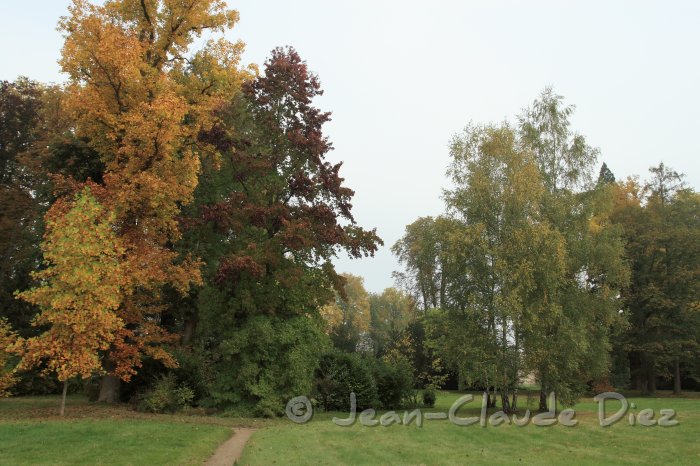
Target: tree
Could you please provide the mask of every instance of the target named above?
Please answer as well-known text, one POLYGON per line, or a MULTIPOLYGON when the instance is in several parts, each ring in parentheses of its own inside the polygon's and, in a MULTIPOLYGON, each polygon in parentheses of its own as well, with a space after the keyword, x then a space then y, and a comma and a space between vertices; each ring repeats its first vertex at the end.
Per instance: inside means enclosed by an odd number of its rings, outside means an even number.
POLYGON ((584 137, 570 129, 570 117, 576 109, 573 105, 565 106, 563 96, 556 94, 552 87, 546 87, 540 95, 519 117, 519 131, 523 140, 533 151, 547 191, 553 193, 561 189, 572 190, 583 187, 592 180, 591 166, 596 162, 599 150, 588 145, 584 137))
POLYGON ((15 82, 0 81, 0 306, 10 325, 22 334, 27 332, 31 320, 36 311, 32 305, 14 299, 14 290, 27 288, 31 281, 30 274, 40 260, 39 246, 43 229, 42 218, 45 211, 42 185, 46 180, 36 176, 25 155, 40 137, 43 86, 26 78, 18 78, 15 82))
POLYGON ((11 360, 13 356, 13 349, 17 339, 16 334, 12 330, 6 319, 2 318, 0 321, 0 397, 9 396, 9 390, 16 382, 16 378, 14 374, 14 367, 11 367, 11 360))
POLYGON ((615 183, 615 177, 611 170, 608 167, 606 163, 603 163, 600 170, 598 179, 598 183, 615 183))
POLYGON ((471 290, 464 308, 447 308, 446 322, 446 335, 445 360, 457 368, 462 380, 470 385, 476 382, 500 392, 503 410, 508 413, 517 409, 516 390, 522 366, 522 354, 530 343, 528 330, 532 325, 532 318, 544 318, 527 307, 537 286, 544 282, 535 280, 535 272, 554 275, 547 281, 555 281, 561 272, 561 239, 540 216, 539 210, 543 187, 534 155, 519 145, 516 133, 508 125, 467 127, 451 144, 452 163, 449 170, 455 189, 446 192, 446 201, 449 208, 464 225, 462 242, 466 245, 462 274, 468 278, 471 290))
POLYGON ((698 194, 682 185, 682 176, 664 165, 651 168, 652 179, 643 185, 631 180, 617 185, 615 222, 623 228, 627 242, 626 247, 632 270, 631 284, 623 294, 630 326, 625 333, 625 349, 628 355, 633 388, 641 390, 643 394, 655 394, 657 377, 673 379, 675 393, 681 392, 681 373, 683 368, 696 377, 691 363, 684 363, 697 357, 699 353, 700 317, 697 304, 699 300, 700 250, 698 246, 700 232, 698 194))
POLYGON ((530 350, 530 355, 536 354, 541 367, 534 366, 541 385, 540 408, 546 409, 546 394, 551 390, 556 391, 560 400, 572 402, 581 394, 587 381, 606 378, 608 369, 609 334, 611 327, 619 325, 616 318, 621 303, 617 298, 620 288, 626 284, 628 273, 623 258, 624 250, 620 232, 608 220, 612 212, 612 188, 608 180, 614 178, 605 165, 601 168, 598 185, 593 184, 594 167, 599 151, 587 144, 585 137, 571 130, 570 118, 575 108, 564 104, 563 97, 547 87, 536 100, 519 116, 519 134, 523 144, 533 152, 545 189, 540 201, 542 220, 548 222, 564 242, 563 259, 565 266, 564 276, 550 290, 542 288, 534 299, 551 307, 553 314, 540 322, 540 327, 535 331, 545 336, 539 348, 530 350))
POLYGON ((391 287, 386 289, 380 294, 371 293, 369 297, 370 322, 369 329, 369 334, 375 356, 382 356, 393 342, 397 340, 405 329, 418 317, 416 301, 408 294, 398 289, 391 287))
MULTIPOLYGON (((245 84, 242 93, 233 97, 219 113, 220 123, 200 135, 203 142, 212 145, 222 154, 220 167, 205 164, 200 187, 197 191, 198 209, 191 209, 185 243, 194 247, 209 265, 204 269, 206 284, 197 294, 198 315, 189 317, 198 321, 198 337, 214 363, 219 381, 234 378, 242 366, 224 359, 231 347, 237 345, 237 330, 264 320, 278 322, 272 328, 280 329, 294 322, 321 324, 319 310, 334 299, 334 291, 343 297, 345 281, 335 270, 332 261, 341 250, 354 258, 373 255, 381 241, 374 230, 366 230, 357 225, 351 213, 353 191, 344 185, 340 172, 341 164, 331 164, 326 157, 332 146, 321 130, 331 116, 313 106, 313 99, 321 93, 319 81, 293 49, 274 49, 264 68, 264 74, 245 84)), ((258 406, 266 403, 252 381, 238 399, 221 399, 221 403, 248 403, 258 406)), ((247 362, 270 368, 272 375, 287 368, 276 363, 272 369, 267 358, 257 356, 247 362)), ((325 344, 324 334, 314 332, 315 340, 303 340, 303 344, 317 349, 325 344)), ((313 375, 314 364, 310 360, 306 368, 313 375)), ((321 356, 316 350, 311 355, 321 356)))
POLYGON ((38 286, 18 294, 19 298, 40 307, 41 311, 32 324, 38 327, 49 326, 41 335, 18 341, 18 349, 22 356, 18 368, 25 369, 45 364, 45 371, 56 375, 64 385, 61 406, 61 416, 65 410, 65 401, 69 379, 78 376, 85 378, 102 371, 102 355, 116 340, 124 325, 116 312, 121 304, 121 289, 124 283, 121 261, 123 250, 112 229, 114 215, 97 202, 88 186, 72 202, 60 201, 54 204, 47 215, 46 235, 42 247, 47 267, 33 276, 42 283, 38 286))
POLYGON ((321 307, 320 312, 327 324, 328 332, 333 342, 336 347, 347 352, 353 352, 362 349, 366 346, 369 336, 371 318, 370 311, 370 297, 365 288, 361 277, 346 273, 342 275, 345 283, 342 295, 336 294, 335 301, 321 307))
POLYGON ((457 220, 446 216, 441 216, 436 218, 430 217, 419 218, 407 227, 404 236, 392 246, 392 251, 405 268, 407 273, 394 273, 395 279, 414 296, 424 312, 429 309, 448 305, 447 300, 455 298, 458 293, 448 292, 448 288, 458 286, 460 272, 455 267, 454 261, 460 252, 453 249, 456 245, 454 240, 455 234, 462 226, 457 220))
POLYGON ((451 143, 452 163, 448 172, 455 188, 445 192, 447 215, 438 219, 420 219, 408 227, 406 234, 393 248, 408 272, 398 278, 424 300, 424 308, 438 307, 426 322, 427 345, 440 353, 448 365, 458 372, 460 386, 476 385, 500 390, 505 411, 516 407, 515 391, 512 402, 507 398, 522 374, 537 373, 542 389, 541 408, 546 410, 546 391, 556 391, 560 401, 573 404, 588 383, 608 376, 608 356, 609 332, 618 326, 619 291, 628 278, 620 230, 609 221, 613 206, 613 186, 606 181, 593 185, 593 168, 599 150, 589 147, 584 137, 571 131, 569 119, 574 107, 563 105, 563 99, 549 88, 520 116, 517 131, 505 125, 470 126, 451 143))
POLYGON ((239 15, 220 0, 205 0, 186 3, 173 0, 108 0, 102 5, 93 5, 83 0, 74 0, 69 16, 62 18, 58 28, 66 35, 60 65, 70 78, 66 93, 66 109, 74 122, 74 133, 96 151, 105 167, 103 182, 107 194, 103 198, 107 208, 115 213, 115 227, 125 250, 124 274, 129 279, 123 289, 119 315, 126 325, 112 344, 107 362, 108 376, 103 381, 100 400, 113 401, 117 394, 119 378, 128 380, 147 355, 172 366, 176 363, 162 345, 174 340, 158 323, 164 309, 162 293, 167 286, 185 295, 192 284, 201 284, 200 263, 194 258, 179 255, 173 247, 182 237, 177 219, 182 206, 192 201, 202 157, 216 157, 216 150, 197 137, 215 123, 214 111, 240 89, 241 81, 250 75, 238 69, 242 44, 212 39, 199 51, 188 54, 193 41, 205 31, 222 32, 236 24, 239 15))

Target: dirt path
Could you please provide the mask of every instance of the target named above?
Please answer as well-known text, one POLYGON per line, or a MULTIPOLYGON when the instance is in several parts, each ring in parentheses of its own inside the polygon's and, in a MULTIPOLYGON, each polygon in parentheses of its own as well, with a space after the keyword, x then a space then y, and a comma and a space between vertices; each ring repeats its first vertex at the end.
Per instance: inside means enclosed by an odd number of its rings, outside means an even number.
POLYGON ((248 428, 235 428, 232 436, 226 441, 218 447, 214 454, 205 464, 205 466, 232 466, 240 457, 243 451, 245 444, 256 429, 248 428))

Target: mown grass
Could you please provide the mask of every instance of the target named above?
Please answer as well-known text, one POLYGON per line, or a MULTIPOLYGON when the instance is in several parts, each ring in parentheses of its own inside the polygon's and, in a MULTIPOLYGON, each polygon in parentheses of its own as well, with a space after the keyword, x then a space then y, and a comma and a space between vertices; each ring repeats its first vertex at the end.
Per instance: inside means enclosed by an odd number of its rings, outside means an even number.
MULTIPOLYGON (((271 426, 256 433, 248 443, 240 462, 245 465, 296 464, 391 464, 424 465, 475 464, 578 464, 588 465, 611 464, 700 464, 700 398, 627 398, 637 406, 627 413, 636 413, 645 408, 654 409, 658 420, 660 409, 675 409, 680 423, 677 427, 657 427, 630 426, 627 417, 610 427, 604 428, 599 425, 596 402, 584 400, 575 407, 579 424, 574 427, 555 426, 547 427, 506 425, 481 427, 477 425, 458 427, 446 420, 425 420, 423 427, 400 425, 365 427, 358 422, 352 427, 338 427, 330 420, 334 414, 345 418, 343 413, 326 413, 318 415, 307 424, 297 425, 291 422, 271 426)), ((460 394, 442 392, 434 411, 447 411, 460 394)), ((460 416, 479 415, 480 395, 468 407, 459 411, 460 416)), ((609 401, 607 414, 616 412, 620 404, 609 401)), ((525 399, 520 399, 524 409, 525 399)))
POLYGON ((0 400, 0 465, 92 465, 96 464, 113 465, 179 465, 200 464, 212 455, 216 448, 232 434, 231 426, 237 422, 199 416, 149 415, 135 412, 123 405, 109 406, 87 402, 83 397, 77 396, 70 397, 67 404, 67 415, 64 419, 58 416, 58 397, 25 397, 0 400))
MULTIPOLYGON (((401 425, 366 427, 357 422, 351 427, 339 427, 332 422, 333 416, 346 417, 348 413, 317 413, 309 423, 299 426, 285 419, 263 420, 200 415, 196 412, 176 415, 154 415, 138 413, 123 405, 112 406, 90 403, 80 396, 69 397, 66 419, 58 417, 58 397, 31 397, 0 400, 0 465, 64 464, 154 465, 167 464, 201 464, 231 433, 231 427, 242 426, 257 427, 238 464, 244 465, 367 464, 443 465, 458 464, 570 464, 574 465, 623 464, 700 464, 700 394, 688 394, 680 398, 662 394, 655 398, 642 398, 627 394, 630 402, 637 406, 628 412, 636 413, 646 408, 654 409, 657 420, 661 409, 675 409, 680 425, 673 427, 656 427, 630 426, 627 417, 607 429, 599 425, 596 404, 588 397, 575 406, 577 427, 537 427, 531 423, 523 428, 512 425, 458 427, 446 420, 424 420, 423 427, 401 425)), ((440 392, 435 409, 422 411, 446 412, 461 393, 440 392)), ((475 400, 459 411, 459 416, 479 416, 481 397, 475 393, 475 400)), ((519 401, 522 415, 527 399, 523 394, 519 401)), ((618 410, 616 402, 610 402, 608 413, 618 410)))
POLYGON ((101 464, 112 465, 200 464, 210 456, 219 444, 231 435, 231 429, 220 426, 137 420, 84 420, 62 421, 45 421, 16 422, 0 423, 0 465, 32 465, 36 464, 57 465, 101 464))

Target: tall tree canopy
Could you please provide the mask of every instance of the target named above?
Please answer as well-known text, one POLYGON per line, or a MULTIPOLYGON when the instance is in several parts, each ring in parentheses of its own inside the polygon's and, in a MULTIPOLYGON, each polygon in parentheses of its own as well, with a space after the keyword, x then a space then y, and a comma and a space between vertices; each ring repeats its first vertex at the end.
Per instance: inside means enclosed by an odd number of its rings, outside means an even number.
MULTIPOLYGON (((357 225, 351 213, 353 191, 345 186, 340 175, 341 164, 331 164, 325 157, 333 147, 321 130, 331 116, 313 106, 313 99, 321 93, 320 82, 293 48, 274 50, 264 66, 264 74, 245 84, 242 93, 234 97, 219 113, 221 123, 200 134, 200 139, 223 154, 220 166, 205 165, 200 187, 197 191, 199 209, 193 210, 186 241, 207 263, 207 284, 199 294, 200 336, 211 343, 208 349, 223 375, 239 369, 244 362, 234 341, 250 325, 290 325, 315 326, 320 331, 307 333, 316 339, 312 342, 301 335, 284 343, 299 349, 323 345, 319 308, 334 300, 334 291, 345 297, 345 280, 335 272, 332 260, 341 250, 355 258, 373 255, 381 241, 374 230, 366 230, 357 225)), ((234 391, 260 408, 270 402, 270 392, 262 390, 255 380, 222 376, 216 390, 222 403, 230 401, 226 394, 234 391)), ((310 381, 319 353, 310 351, 305 377, 298 373, 299 380, 310 381)), ((284 366, 270 365, 262 359, 253 359, 259 372, 284 370, 284 366)), ((279 374, 273 380, 284 380, 286 376, 279 374)))
MULTIPOLYGON (((556 318, 545 319, 535 331, 544 336, 539 353, 540 367, 535 369, 542 387, 540 408, 545 408, 546 391, 555 390, 561 399, 571 402, 585 389, 584 382, 603 378, 608 370, 609 333, 612 327, 620 325, 617 313, 622 304, 618 298, 620 289, 627 283, 628 271, 624 259, 624 246, 619 229, 611 225, 612 201, 612 188, 609 183, 594 184, 595 166, 599 151, 589 145, 584 137, 571 129, 570 118, 576 107, 565 105, 563 97, 556 94, 552 88, 546 88, 541 94, 519 117, 519 131, 521 140, 534 154, 545 189, 540 202, 540 210, 544 219, 561 235, 565 245, 564 259, 565 273, 555 290, 541 289, 539 298, 559 310, 556 318)), ((604 165, 599 178, 610 178, 604 165)))
MULTIPOLYGON (((587 144, 585 138, 571 130, 569 119, 574 107, 564 105, 563 98, 548 88, 520 117, 517 128, 502 125, 470 126, 451 143, 452 162, 448 171, 454 188, 444 192, 448 210, 443 218, 422 218, 407 227, 405 236, 392 248, 407 269, 397 277, 422 301, 424 309, 440 308, 427 314, 428 345, 437 349, 447 363, 459 373, 461 383, 500 390, 504 409, 515 409, 515 396, 510 406, 509 395, 523 374, 536 373, 544 391, 555 390, 562 402, 573 403, 589 381, 604 378, 608 371, 609 330, 618 324, 619 292, 628 279, 619 229, 609 221, 613 206, 613 185, 607 182, 593 184, 593 170, 598 151, 587 144)), ((541 408, 545 408, 546 396, 541 397, 541 408)))
POLYGON ((663 164, 651 168, 651 179, 642 185, 634 180, 617 183, 614 221, 624 229, 627 253, 631 264, 631 284, 623 293, 629 326, 623 334, 625 351, 628 355, 632 386, 646 394, 653 394, 656 389, 656 381, 659 376, 674 380, 674 391, 681 392, 681 371, 697 380, 700 376, 694 363, 700 353, 700 308, 698 304, 700 300, 700 196, 682 183, 682 176, 663 164))
POLYGON ((172 245, 182 238, 178 222, 181 206, 191 202, 203 157, 216 157, 216 149, 197 136, 215 125, 215 110, 235 94, 248 74, 238 68, 243 44, 211 39, 201 50, 190 52, 190 46, 204 31, 223 32, 235 24, 239 15, 221 0, 199 0, 187 3, 175 0, 109 0, 98 6, 83 0, 74 0, 69 15, 61 20, 59 28, 66 35, 60 65, 69 77, 65 106, 74 123, 74 132, 98 153, 105 167, 103 204, 116 215, 114 224, 125 250, 123 261, 124 274, 127 278, 118 313, 127 325, 111 348, 110 371, 116 378, 129 379, 145 354, 175 364, 160 345, 171 340, 156 322, 163 309, 161 294, 165 285, 184 293, 194 284, 201 283, 198 260, 187 255, 181 257, 172 245))

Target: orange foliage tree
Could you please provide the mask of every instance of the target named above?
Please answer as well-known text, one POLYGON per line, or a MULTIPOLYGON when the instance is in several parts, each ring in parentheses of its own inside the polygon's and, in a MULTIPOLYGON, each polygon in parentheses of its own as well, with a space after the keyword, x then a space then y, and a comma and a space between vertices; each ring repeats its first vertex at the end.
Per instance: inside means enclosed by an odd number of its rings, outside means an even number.
POLYGON ((46 372, 54 373, 64 385, 61 415, 64 411, 68 380, 76 376, 87 377, 102 371, 102 355, 114 341, 124 324, 116 312, 122 302, 121 290, 125 281, 121 263, 123 250, 112 228, 114 215, 106 210, 91 194, 90 187, 85 187, 71 203, 63 199, 54 204, 48 213, 45 237, 42 247, 47 268, 33 274, 41 285, 18 294, 19 298, 38 306, 41 310, 32 323, 35 327, 49 327, 38 336, 19 340, 15 348, 22 356, 17 369, 28 369, 42 364, 46 372))
POLYGON ((6 319, 2 318, 0 321, 0 397, 9 396, 9 389, 14 385, 16 381, 13 367, 8 367, 12 356, 13 350, 16 340, 16 336, 6 319))
POLYGON ((238 13, 219 0, 107 0, 100 6, 81 0, 74 0, 69 15, 61 20, 59 27, 66 35, 60 64, 69 77, 66 106, 74 121, 76 135, 88 140, 91 147, 98 152, 105 165, 103 202, 116 215, 114 225, 125 250, 123 273, 127 277, 118 314, 125 324, 112 344, 108 364, 110 376, 104 379, 100 400, 113 401, 116 396, 119 380, 129 380, 146 354, 170 366, 177 364, 163 346, 174 339, 158 324, 163 310, 161 293, 166 285, 184 294, 191 285, 201 283, 198 259, 179 256, 172 246, 181 238, 178 217, 182 206, 191 202, 203 157, 218 157, 215 149, 201 140, 200 135, 215 123, 215 110, 236 93, 251 73, 239 67, 243 44, 213 39, 195 53, 188 51, 194 40, 204 32, 223 33, 238 21, 238 13))

